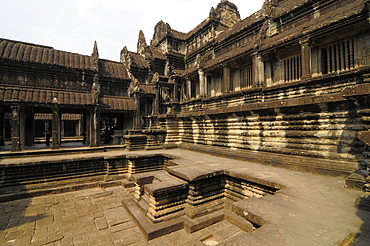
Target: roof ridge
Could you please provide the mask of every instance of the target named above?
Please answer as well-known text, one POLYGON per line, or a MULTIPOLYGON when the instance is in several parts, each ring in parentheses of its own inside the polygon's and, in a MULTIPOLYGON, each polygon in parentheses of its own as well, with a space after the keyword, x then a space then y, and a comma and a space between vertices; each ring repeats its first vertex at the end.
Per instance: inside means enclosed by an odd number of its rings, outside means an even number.
POLYGON ((44 45, 37 44, 21 41, 15 40, 4 38, 0 38, 0 41, 6 41, 14 43, 18 43, 22 44, 27 45, 35 46, 43 48, 53 49, 56 50, 53 47, 44 45))

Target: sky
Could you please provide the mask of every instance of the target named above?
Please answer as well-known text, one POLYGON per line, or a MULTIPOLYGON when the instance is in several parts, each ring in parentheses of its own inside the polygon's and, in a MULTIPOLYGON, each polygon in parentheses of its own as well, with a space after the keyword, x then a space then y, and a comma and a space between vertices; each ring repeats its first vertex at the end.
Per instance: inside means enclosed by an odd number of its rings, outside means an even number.
MULTIPOLYGON (((3 38, 48 46, 61 50, 86 55, 91 55, 94 43, 96 39, 100 58, 109 60, 118 61, 121 49, 127 45, 128 50, 136 52, 136 48, 139 31, 143 29, 148 45, 153 35, 154 26, 161 20, 170 24, 171 28, 181 32, 187 33, 209 16, 210 7, 216 7, 220 0, 102 0, 0 0, 0 38, 3 38)), ((264 0, 229 0, 237 6, 242 20, 262 8, 264 0)))

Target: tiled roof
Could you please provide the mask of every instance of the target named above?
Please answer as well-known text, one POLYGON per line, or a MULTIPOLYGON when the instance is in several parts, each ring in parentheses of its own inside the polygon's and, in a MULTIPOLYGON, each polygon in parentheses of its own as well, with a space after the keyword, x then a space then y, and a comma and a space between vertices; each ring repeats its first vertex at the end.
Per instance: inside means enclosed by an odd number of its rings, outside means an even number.
POLYGON ((180 32, 176 30, 171 29, 171 32, 174 37, 181 40, 186 40, 188 38, 188 34, 186 33, 180 32))
MULTIPOLYGON (((337 4, 337 9, 320 15, 319 17, 310 19, 310 20, 302 22, 298 25, 293 28, 285 29, 278 34, 270 38, 264 40, 261 45, 260 49, 267 49, 274 46, 287 42, 308 34, 313 33, 317 30, 324 28, 342 20, 346 19, 352 16, 355 16, 363 12, 365 8, 365 1, 361 0, 353 0, 351 1, 346 1, 346 4, 337 4)), ((298 4, 302 4, 311 1, 305 0, 301 0, 293 7, 297 8, 298 4)), ((286 4, 290 3, 290 8, 293 1, 285 1, 286 4)))
POLYGON ((0 59, 6 59, 27 62, 39 63, 44 64, 56 65, 75 68, 80 69, 89 69, 93 70, 93 62, 91 57, 83 55, 62 51, 56 50, 51 47, 32 44, 16 41, 4 39, 0 39, 0 59))
POLYGON ((174 30, 171 29, 171 34, 176 38, 182 40, 186 40, 196 33, 201 29, 205 27, 210 21, 210 18, 207 18, 199 24, 189 32, 188 33, 184 33, 174 30))
MULTIPOLYGON (((317 18, 313 18, 307 21, 302 22, 293 28, 281 30, 278 34, 261 40, 259 50, 265 50, 270 48, 296 39, 308 34, 313 33, 317 30, 331 25, 337 22, 350 17, 355 16, 363 12, 365 7, 364 1, 360 0, 352 0, 351 4, 345 4, 342 6, 338 4, 338 9, 321 15, 317 18)), ((204 67, 205 69, 221 63, 230 59, 232 59, 241 54, 252 51, 257 41, 258 35, 254 35, 252 41, 221 55, 213 59, 207 61, 204 67)), ((216 42, 221 42, 222 40, 227 38, 250 27, 258 21, 263 20, 261 11, 259 11, 238 23, 231 28, 223 32, 216 38, 216 42)), ((292 10, 311 1, 305 0, 301 0, 297 1, 283 1, 276 9, 276 14, 285 14, 281 9, 283 8, 292 10)), ((185 75, 195 71, 195 66, 185 71, 185 75)))
POLYGON ((149 47, 153 57, 159 59, 166 60, 166 58, 162 51, 158 48, 152 46, 150 47, 149 47))
POLYGON ((243 20, 238 22, 233 26, 222 32, 217 36, 215 40, 216 42, 220 42, 225 39, 233 35, 234 34, 238 33, 243 30, 250 27, 257 22, 264 20, 264 16, 262 15, 262 11, 260 10, 251 15, 243 20))
POLYGON ((26 88, 2 87, 4 88, 0 88, 0 102, 17 102, 36 103, 40 103, 51 104, 54 98, 57 100, 58 104, 71 105, 92 105, 93 103, 92 95, 88 93, 69 92, 52 90, 34 89, 26 88))
POLYGON ((129 55, 131 59, 131 61, 139 67, 142 68, 149 68, 149 65, 148 62, 145 60, 146 59, 139 54, 134 52, 129 52, 129 55))
POLYGON ((133 98, 128 98, 110 97, 106 96, 102 98, 101 97, 101 101, 104 109, 114 110, 127 111, 135 111, 136 109, 136 107, 135 102, 133 98))
POLYGON ((129 79, 129 77, 123 63, 99 59, 99 74, 100 76, 117 78, 120 79, 129 79))

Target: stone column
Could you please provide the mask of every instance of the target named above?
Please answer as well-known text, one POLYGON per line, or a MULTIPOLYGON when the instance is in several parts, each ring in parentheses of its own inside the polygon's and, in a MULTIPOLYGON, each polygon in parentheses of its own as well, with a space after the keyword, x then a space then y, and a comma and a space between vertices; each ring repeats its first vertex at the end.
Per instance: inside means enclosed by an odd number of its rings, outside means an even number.
POLYGON ((61 120, 61 136, 62 138, 65 137, 65 121, 63 120, 61 120))
POLYGON ((191 99, 192 96, 190 95, 192 94, 191 91, 191 82, 190 78, 186 78, 187 93, 188 99, 191 99))
POLYGON ((229 65, 227 65, 223 67, 223 71, 222 88, 222 92, 225 93, 229 92, 230 80, 230 69, 229 65))
POLYGON ((26 112, 25 107, 20 107, 19 113, 19 117, 20 135, 20 143, 21 149, 24 149, 26 145, 26 112))
POLYGON ((11 139, 12 147, 11 151, 15 152, 17 151, 21 151, 20 138, 20 106, 18 105, 14 105, 12 106, 11 107, 12 111, 11 130, 11 139))
POLYGON ((91 123, 91 119, 90 121, 91 117, 90 110, 86 110, 86 112, 84 116, 84 131, 86 135, 86 143, 84 143, 88 146, 90 146, 91 132, 90 130, 91 126, 90 127, 91 123))
POLYGON ((204 97, 206 95, 205 90, 206 87, 205 82, 205 78, 204 73, 202 69, 198 69, 199 80, 200 92, 200 97, 204 97))
POLYGON ((181 99, 179 98, 178 97, 178 85, 176 80, 174 80, 174 84, 172 94, 173 98, 172 96, 172 102, 177 102, 181 99))
POLYGON ((160 94, 160 86, 157 84, 156 83, 155 88, 156 92, 154 100, 152 113, 153 115, 157 115, 159 114, 159 110, 160 94))
POLYGON ((139 93, 135 93, 134 98, 135 98, 136 108, 134 122, 134 130, 138 130, 141 129, 141 108, 141 95, 140 97, 139 93))
POLYGON ((61 134, 60 130, 61 122, 60 110, 58 106, 57 105, 53 105, 51 109, 52 109, 52 149, 58 149, 60 148, 61 140, 61 134))
POLYGON ((90 137, 89 146, 92 147, 96 147, 100 145, 100 126, 99 128, 100 122, 100 115, 98 107, 94 106, 94 107, 90 109, 90 134, 89 132, 90 137))
POLYGON ((204 76, 204 84, 205 92, 205 96, 210 96, 208 85, 208 77, 206 73, 204 76))
POLYGON ((307 39, 300 41, 301 48, 302 66, 302 77, 301 79, 303 80, 311 78, 311 49, 309 45, 309 40, 307 39))
POLYGON ((265 85, 264 70, 264 63, 261 55, 257 52, 256 51, 253 55, 253 60, 252 64, 253 68, 253 76, 254 80, 253 83, 253 87, 261 87, 265 85))

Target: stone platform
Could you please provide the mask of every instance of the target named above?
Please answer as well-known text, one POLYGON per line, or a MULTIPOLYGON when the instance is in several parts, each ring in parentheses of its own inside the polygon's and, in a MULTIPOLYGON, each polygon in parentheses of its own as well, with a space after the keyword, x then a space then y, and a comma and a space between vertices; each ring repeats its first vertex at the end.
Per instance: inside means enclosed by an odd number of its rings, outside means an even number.
MULTIPOLYGON (((115 183, 116 187, 86 187, 82 190, 58 194, 22 199, 0 203, 0 245, 214 245, 218 243, 222 245, 342 245, 358 238, 353 245, 370 245, 370 213, 354 208, 354 203, 359 192, 345 187, 344 179, 304 173, 256 164, 244 161, 212 156, 207 154, 180 149, 137 151, 110 151, 98 153, 76 154, 75 158, 79 157, 100 156, 112 158, 126 154, 133 156, 162 154, 173 157, 161 172, 182 182, 194 181, 212 173, 220 173, 277 188, 276 192, 259 197, 252 197, 232 202, 230 208, 226 209, 223 216, 228 213, 242 221, 259 226, 250 233, 225 218, 193 232, 182 229, 148 241, 140 225, 135 223, 129 212, 124 208, 122 200, 134 200, 134 188, 123 188, 123 181, 115 183), (171 164, 172 160, 176 165, 171 164)), ((30 162, 29 158, 0 159, 0 165, 15 163, 30 162)), ((52 156, 60 161, 72 156, 52 156)), ((223 211, 218 210, 207 215, 212 216, 223 211)), ((38 157, 39 162, 42 158, 50 160, 50 156, 38 157)), ((11 194, 11 187, 7 190, 11 194)), ((197 200, 195 195, 193 201, 197 200)))

